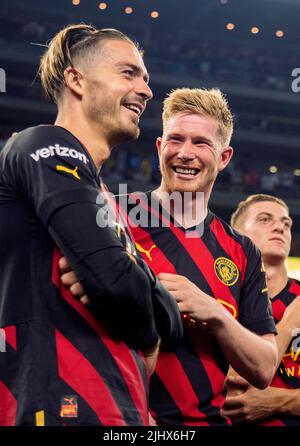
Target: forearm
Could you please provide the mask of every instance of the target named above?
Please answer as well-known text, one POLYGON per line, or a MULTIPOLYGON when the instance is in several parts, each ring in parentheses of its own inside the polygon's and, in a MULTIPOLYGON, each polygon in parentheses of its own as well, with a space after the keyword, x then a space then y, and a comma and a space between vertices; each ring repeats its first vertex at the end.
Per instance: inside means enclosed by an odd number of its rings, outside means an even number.
POLYGON ((277 368, 278 368, 280 364, 285 353, 286 353, 290 343, 293 337, 293 329, 283 318, 276 326, 278 334, 277 333, 276 339, 275 337, 278 351, 278 355, 277 368))
POLYGON ((277 412, 284 413, 290 415, 296 416, 300 416, 300 389, 293 389, 271 388, 276 391, 274 393, 274 398, 276 398, 277 412))
POLYGON ((108 329, 112 331, 119 337, 137 348, 149 347, 155 344, 159 337, 155 324, 153 311, 150 279, 145 271, 133 262, 128 256, 122 244, 112 229, 108 227, 100 229, 96 224, 96 217, 97 207, 92 205, 83 206, 71 205, 57 211, 52 217, 49 223, 49 231, 54 240, 69 260, 72 268, 83 285, 91 301, 91 310, 95 316, 103 322, 108 329))
POLYGON ((271 381, 276 369, 277 356, 276 347, 272 343, 253 333, 244 327, 237 321, 225 310, 220 311, 218 317, 208 325, 216 338, 227 360, 234 370, 253 385, 261 389, 266 387, 271 381))

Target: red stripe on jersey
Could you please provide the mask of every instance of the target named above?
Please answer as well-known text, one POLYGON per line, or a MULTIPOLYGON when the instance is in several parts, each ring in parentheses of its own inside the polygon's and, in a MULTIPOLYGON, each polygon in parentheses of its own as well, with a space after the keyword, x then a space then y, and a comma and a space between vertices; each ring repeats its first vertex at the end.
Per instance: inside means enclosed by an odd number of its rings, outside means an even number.
MULTIPOLYGON (((215 260, 203 241, 199 238, 186 237, 185 233, 180 229, 171 224, 170 228, 174 234, 187 251, 205 278, 213 293, 215 298, 226 302, 235 308, 236 313, 235 318, 238 319, 238 307, 236 302, 228 287, 221 282, 217 277, 214 271, 214 264, 215 260)), ((224 305, 227 310, 229 311, 228 307, 224 305)), ((232 311, 229 312, 233 315, 232 311)))
POLYGON ((15 426, 16 422, 17 401, 10 391, 2 381, 0 381, 0 426, 15 426))
POLYGON ((100 338, 112 355, 129 390, 131 397, 143 423, 148 426, 148 420, 147 389, 146 389, 139 369, 134 357, 126 344, 119 340, 113 340, 99 322, 95 319, 87 308, 74 298, 72 294, 65 288, 60 279, 58 263, 62 255, 59 249, 55 248, 53 259, 52 279, 54 283, 59 290, 61 296, 66 300, 69 305, 73 307, 90 326, 100 338))
MULTIPOLYGON (((196 349, 199 358, 205 369, 206 373, 209 378, 212 389, 214 395, 218 395, 222 394, 224 386, 225 375, 224 375, 216 362, 212 360, 212 356, 215 348, 212 341, 211 335, 200 329, 196 327, 194 328, 192 327, 187 329, 196 349)), ((222 407, 218 404, 223 402, 223 397, 221 402, 217 400, 210 402, 215 407, 222 407)))
MULTIPOLYGON (((204 413, 199 410, 199 400, 180 362, 175 354, 161 352, 158 363, 157 362, 156 373, 180 410, 185 416, 185 419, 189 417, 193 420, 193 425, 199 424, 198 420, 201 420, 201 425, 208 425, 208 422, 205 421, 207 417, 204 413), (170 374, 176 376, 176 380, 172 379, 170 381, 170 374), (182 389, 184 389, 184 396, 182 393, 182 389)), ((185 420, 183 424, 187 424, 185 420)))
POLYGON ((4 327, 3 329, 5 333, 5 339, 8 344, 15 350, 17 350, 16 331, 16 327, 15 325, 11 325, 11 326, 4 327))
MULTIPOLYGON (((214 258, 195 230, 195 237, 187 237, 184 231, 168 220, 164 215, 149 207, 142 199, 139 205, 160 219, 163 223, 168 225, 170 229, 189 254, 209 285, 213 293, 215 298, 222 300, 227 302, 235 308, 236 315, 235 316, 238 320, 238 307, 236 302, 228 287, 222 283, 219 279, 217 281, 214 271, 214 258)), ((228 307, 224 305, 227 310, 232 314, 228 307)))
POLYGON ((271 298, 272 309, 273 315, 276 320, 279 321, 282 319, 286 306, 281 300, 277 299, 274 302, 271 298))
POLYGON ((79 395, 81 396, 92 409, 98 417, 102 424, 114 426, 118 425, 122 426, 126 425, 122 413, 112 396, 106 384, 88 360, 57 330, 55 330, 56 338, 56 344, 59 376, 79 395))
POLYGON ((218 219, 214 217, 213 221, 211 222, 210 227, 212 231, 215 235, 219 244, 223 249, 231 258, 237 266, 241 273, 242 279, 243 284, 246 271, 247 261, 244 250, 240 244, 236 242, 234 238, 229 235, 225 230, 222 224, 218 219))
POLYGON ((263 426, 285 426, 284 422, 280 421, 282 420, 276 419, 271 419, 269 420, 263 421, 260 423, 258 423, 258 425, 263 426))
POLYGON ((156 275, 162 272, 176 274, 176 271, 173 265, 164 254, 162 250, 157 247, 154 242, 149 233, 140 227, 134 227, 134 226, 131 220, 120 205, 117 206, 119 210, 126 222, 134 240, 138 241, 139 248, 135 242, 136 248, 142 256, 144 260, 151 268, 156 275), (151 253, 151 248, 156 250, 155 262, 152 263, 146 253, 151 253))

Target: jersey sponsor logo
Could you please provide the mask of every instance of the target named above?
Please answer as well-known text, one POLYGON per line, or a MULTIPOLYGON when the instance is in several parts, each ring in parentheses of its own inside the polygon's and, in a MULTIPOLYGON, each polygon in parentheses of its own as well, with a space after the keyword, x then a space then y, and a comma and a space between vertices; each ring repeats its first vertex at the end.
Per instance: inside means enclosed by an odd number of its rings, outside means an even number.
POLYGON ((152 245, 149 250, 144 249, 139 243, 135 243, 137 248, 140 251, 138 252, 144 253, 150 262, 152 261, 152 257, 151 254, 150 254, 153 249, 156 248, 156 245, 152 245))
POLYGON ((78 171, 78 166, 77 166, 73 169, 71 169, 65 166, 61 165, 56 165, 56 170, 58 171, 62 171, 68 173, 72 175, 77 179, 80 180, 80 177, 77 171, 78 171))
POLYGON ((239 277, 239 271, 237 267, 234 262, 227 258, 223 257, 220 257, 215 260, 214 265, 214 269, 215 273, 218 278, 224 285, 228 286, 232 286, 238 281, 239 277))
POLYGON ((73 395, 69 396, 63 396, 61 400, 60 417, 65 418, 77 418, 78 416, 78 406, 77 397, 76 395, 73 395))
POLYGON ((56 145, 50 145, 47 147, 43 147, 45 148, 38 149, 33 153, 29 154, 35 162, 38 162, 42 157, 43 159, 56 156, 64 157, 68 157, 82 161, 86 165, 89 161, 86 155, 77 151, 78 150, 67 148, 69 147, 62 147, 58 144, 54 144, 56 145))

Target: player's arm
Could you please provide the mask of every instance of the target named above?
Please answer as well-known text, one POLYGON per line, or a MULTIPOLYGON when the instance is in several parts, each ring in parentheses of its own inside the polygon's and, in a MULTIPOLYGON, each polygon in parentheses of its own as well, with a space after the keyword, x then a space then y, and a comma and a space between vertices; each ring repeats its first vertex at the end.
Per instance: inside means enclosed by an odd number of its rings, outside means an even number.
POLYGON ((279 366, 281 361, 284 354, 285 354, 292 339, 295 335, 295 330, 300 330, 300 296, 299 296, 289 305, 288 305, 281 320, 277 323, 276 327, 279 334, 276 336, 276 340, 278 351, 278 358, 277 369, 279 366))
POLYGON ((182 276, 167 273, 163 273, 158 276, 162 283, 169 291, 173 296, 177 302, 181 312, 188 315, 197 321, 206 323, 206 327, 215 337, 225 356, 229 363, 237 372, 254 385, 259 388, 264 388, 270 383, 275 371, 275 366, 277 359, 277 352, 274 337, 272 333, 261 336, 257 335, 241 325, 222 304, 215 299, 205 293, 187 278, 182 276))
POLYGON ((222 410, 222 415, 228 417, 234 422, 255 422, 269 417, 277 413, 282 413, 294 416, 300 416, 300 389, 291 389, 271 387, 261 390, 259 390, 247 384, 244 379, 239 376, 234 376, 231 374, 227 381, 227 395, 222 410))

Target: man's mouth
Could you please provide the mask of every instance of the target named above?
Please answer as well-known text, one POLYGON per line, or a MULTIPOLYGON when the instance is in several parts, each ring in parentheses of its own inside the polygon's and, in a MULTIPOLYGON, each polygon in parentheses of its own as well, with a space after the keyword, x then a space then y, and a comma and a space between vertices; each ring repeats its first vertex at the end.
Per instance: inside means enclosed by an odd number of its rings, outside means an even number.
POLYGON ((173 171, 178 174, 188 176, 196 176, 200 171, 200 169, 196 168, 180 167, 176 166, 172 166, 173 171))
POLYGON ((142 114, 144 110, 144 106, 142 104, 134 103, 126 103, 122 104, 124 107, 134 112, 139 118, 141 114, 142 114))

